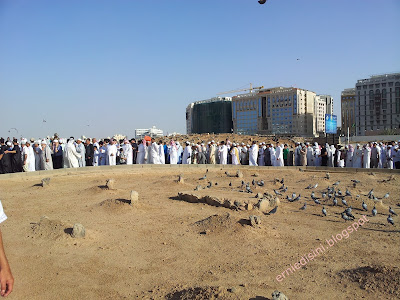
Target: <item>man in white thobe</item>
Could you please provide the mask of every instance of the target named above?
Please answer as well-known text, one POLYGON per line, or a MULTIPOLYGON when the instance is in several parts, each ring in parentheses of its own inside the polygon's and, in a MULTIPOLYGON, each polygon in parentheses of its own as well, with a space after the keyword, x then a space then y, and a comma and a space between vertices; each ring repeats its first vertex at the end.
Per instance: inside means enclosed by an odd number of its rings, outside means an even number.
POLYGON ((118 148, 117 150, 116 141, 113 139, 111 139, 111 140, 107 147, 107 151, 108 163, 110 165, 116 165, 116 159, 118 148))
POLYGON ((371 154, 371 149, 368 145, 364 145, 363 150, 363 168, 370 168, 371 154))
POLYGON ((264 150, 262 144, 263 143, 259 143, 258 160, 258 165, 261 166, 265 166, 264 154, 264 150))
POLYGON ((305 144, 307 145, 307 166, 314 166, 314 154, 313 149, 310 145, 309 143, 305 144))
POLYGON ((79 167, 84 167, 86 166, 85 155, 85 147, 81 139, 78 139, 76 145, 76 152, 81 156, 78 160, 79 167))
POLYGON ((218 152, 219 158, 219 164, 221 164, 226 165, 227 163, 228 150, 227 146, 226 146, 224 141, 221 141, 218 152))
POLYGON ((360 144, 356 144, 356 150, 355 148, 352 160, 352 167, 355 168, 362 168, 362 152, 363 152, 361 148, 360 149, 360 144))
POLYGON ((249 165, 252 166, 258 166, 257 161, 258 151, 258 147, 256 142, 254 140, 251 147, 249 150, 249 165))
POLYGON ((172 140, 171 139, 170 146, 169 154, 170 158, 170 164, 177 164, 178 162, 178 148, 174 141, 172 140))
POLYGON ((283 152, 283 148, 278 141, 276 145, 276 150, 275 154, 276 158, 276 166, 278 166, 283 167, 284 165, 283 152))
POLYGON ((41 144, 42 150, 41 156, 42 154, 41 161, 41 170, 53 170, 53 164, 51 152, 50 148, 47 144, 46 140, 42 140, 41 144))
POLYGON ((160 164, 159 155, 159 147, 155 141, 153 137, 151 140, 151 144, 149 152, 149 159, 148 163, 151 164, 160 164))
POLYGON ((270 151, 270 155, 271 165, 273 166, 277 166, 276 155, 276 150, 273 143, 272 145, 271 143, 270 151))
POLYGON ((126 163, 127 165, 131 165, 133 162, 133 151, 132 147, 130 143, 126 138, 122 147, 123 151, 123 155, 126 159, 126 163))
POLYGON ((74 143, 74 139, 70 138, 67 144, 67 145, 66 149, 68 162, 67 161, 67 165, 71 168, 78 168, 79 166, 79 161, 78 163, 79 158, 82 158, 80 154, 78 153, 77 152, 74 143))
POLYGON ((187 141, 186 144, 186 146, 183 152, 182 163, 183 164, 191 164, 191 160, 192 150, 190 146, 190 142, 187 141))

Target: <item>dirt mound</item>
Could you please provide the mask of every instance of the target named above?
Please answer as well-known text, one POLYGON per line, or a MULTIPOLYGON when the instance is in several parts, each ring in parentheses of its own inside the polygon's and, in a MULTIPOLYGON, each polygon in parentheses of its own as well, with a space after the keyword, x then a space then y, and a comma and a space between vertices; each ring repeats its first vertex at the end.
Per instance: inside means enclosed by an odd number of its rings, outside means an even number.
POLYGON ((34 236, 42 237, 47 239, 51 239, 55 240, 67 236, 68 226, 67 226, 59 220, 52 220, 45 216, 43 216, 38 223, 33 224, 31 228, 34 236))
POLYGON ((220 287, 211 286, 209 287, 196 287, 175 291, 166 295, 164 299, 171 300, 206 300, 221 299, 223 300, 236 299, 231 297, 220 287))
POLYGON ((400 290, 398 289, 400 285, 400 269, 397 267, 375 266, 367 266, 354 269, 342 271, 340 275, 351 280, 351 281, 359 283, 362 289, 381 293, 382 295, 386 295, 392 297, 400 298, 400 290))
POLYGON ((216 214, 204 219, 196 222, 191 225, 200 233, 208 233, 212 232, 216 233, 233 229, 235 229, 238 225, 236 221, 232 218, 230 213, 219 214, 221 215, 216 214))
POLYGON ((99 203, 99 207, 100 207, 108 211, 115 212, 122 212, 127 211, 132 209, 132 207, 130 204, 130 200, 122 199, 108 199, 99 203))

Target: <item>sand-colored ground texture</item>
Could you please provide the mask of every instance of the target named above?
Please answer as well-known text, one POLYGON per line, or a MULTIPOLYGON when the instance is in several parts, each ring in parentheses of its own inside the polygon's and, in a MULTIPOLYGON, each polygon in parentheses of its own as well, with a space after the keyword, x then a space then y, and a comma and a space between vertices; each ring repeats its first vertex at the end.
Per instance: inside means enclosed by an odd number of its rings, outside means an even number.
POLYGON ((139 166, 95 167, 82 170, 64 170, 0 176, 0 195, 8 220, 1 224, 5 246, 15 279, 15 289, 9 299, 272 299, 271 293, 278 289, 291 299, 400 299, 400 216, 393 216, 395 227, 387 223, 389 205, 400 215, 400 172, 337 172, 342 170, 329 170, 330 179, 326 179, 326 171, 302 170, 295 168, 258 168, 225 166, 168 166, 139 166), (352 195, 345 197, 357 222, 364 214, 367 220, 345 239, 346 231, 355 221, 344 221, 341 217, 344 207, 339 197, 338 206, 332 206, 333 199, 322 198, 322 192, 338 180, 343 195, 347 188, 352 195), (72 238, 71 233, 75 223, 81 223, 87 232, 84 238, 72 238), (323 247, 315 256, 298 269, 294 267, 299 260, 323 247), (276 199, 275 191, 283 185, 274 178, 283 179, 288 190, 276 199), (389 192, 390 196, 380 202, 366 196, 373 187, 375 197, 380 198, 389 192), (139 192, 139 201, 131 203, 130 195, 132 190, 139 192), (339 235, 343 238, 329 247, 326 240, 339 235), (290 202, 285 197, 293 194, 302 195, 299 201, 290 202), (109 178, 114 179, 114 189, 109 189, 104 185, 109 178), (50 177, 50 185, 42 187, 40 183, 44 177, 50 177), (252 193, 245 192, 242 181, 249 182, 252 193), (310 196, 312 191, 322 204, 315 204, 310 196), (378 211, 377 217, 370 216, 374 203, 378 211), (249 223, 251 215, 259 217, 260 222, 249 223), (310 190, 304 188, 316 182, 319 187, 310 190), (363 200, 369 207, 365 213, 361 207, 363 200), (322 205, 327 209, 327 217, 322 216, 322 205), (244 178, 234 176, 240 168, 244 178), (260 198, 265 200, 261 206, 257 208, 260 198), (307 206, 306 210, 300 210, 305 201, 307 206), (353 187, 353 179, 361 181, 353 187), (286 275, 278 282, 277 275, 286 275), (264 186, 257 185, 264 179, 264 186), (177 181, 179 174, 184 180, 177 181))

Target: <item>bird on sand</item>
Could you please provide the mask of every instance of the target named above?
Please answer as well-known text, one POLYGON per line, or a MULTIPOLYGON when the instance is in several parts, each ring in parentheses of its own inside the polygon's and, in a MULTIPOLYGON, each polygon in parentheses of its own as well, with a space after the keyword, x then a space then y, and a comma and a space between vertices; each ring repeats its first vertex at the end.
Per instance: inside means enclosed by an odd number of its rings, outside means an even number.
POLYGON ((230 181, 229 186, 232 186, 232 183, 230 181))
POLYGON ((375 216, 377 215, 377 210, 375 206, 374 207, 372 210, 372 215, 375 216))
POLYGON ((342 212, 341 215, 342 218, 346 221, 350 220, 350 218, 344 213, 346 212, 342 212))
POLYGON ((344 199, 341 200, 341 201, 343 205, 348 206, 347 201, 344 199))
POLYGON ((391 213, 393 215, 397 216, 397 214, 389 205, 389 213, 391 213))
POLYGON ((306 201, 304 204, 300 209, 301 210, 305 210, 307 206, 306 201))
POLYGON ((321 204, 318 199, 314 198, 313 201, 314 199, 315 204, 321 204))
POLYGON ((338 204, 338 202, 336 198, 334 198, 333 201, 333 206, 337 206, 338 204))
POLYGON ((338 186, 340 183, 340 181, 338 181, 333 184, 334 186, 338 186))
POLYGON ((327 212, 324 206, 322 209, 322 212, 325 217, 326 215, 327 217, 327 212))
POLYGON ((362 207, 365 211, 369 210, 367 209, 367 205, 363 200, 362 207))
POLYGON ((206 175, 205 175, 201 178, 198 179, 200 180, 205 180, 206 179, 206 175))
POLYGON ((349 211, 345 210, 345 212, 344 213, 350 218, 354 220, 355 218, 353 214, 349 211))
POLYGON ((387 219, 388 223, 392 224, 394 227, 394 222, 392 216, 389 214, 387 219))
POLYGON ((389 193, 386 193, 383 197, 382 199, 387 199, 389 197, 389 193))
POLYGON ((264 186, 265 185, 264 180, 262 180, 256 183, 260 186, 264 186))
POLYGON ((277 212, 277 210, 278 206, 275 206, 275 208, 271 210, 268 214, 273 214, 277 212))
POLYGON ((280 192, 274 189, 274 193, 277 195, 282 195, 280 192))

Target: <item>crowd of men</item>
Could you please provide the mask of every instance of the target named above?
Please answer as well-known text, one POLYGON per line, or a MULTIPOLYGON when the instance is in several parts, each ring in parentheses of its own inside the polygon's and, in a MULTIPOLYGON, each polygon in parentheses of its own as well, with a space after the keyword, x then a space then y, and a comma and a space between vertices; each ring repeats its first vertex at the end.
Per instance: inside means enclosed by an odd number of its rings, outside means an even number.
POLYGON ((358 144, 354 148, 351 144, 346 146, 325 144, 321 146, 316 143, 312 145, 295 143, 294 148, 279 143, 273 144, 253 141, 248 144, 227 141, 222 141, 218 143, 214 141, 193 143, 186 141, 183 146, 177 141, 172 140, 168 142, 158 141, 148 137, 136 143, 135 139, 128 140, 104 139, 99 141, 95 138, 80 139, 76 140, 72 137, 65 139, 56 137, 46 139, 34 140, 0 139, 0 173, 30 172, 32 171, 107 165, 134 164, 225 164, 259 166, 315 166, 400 169, 400 155, 399 142, 377 143, 370 143, 362 146, 358 144))

